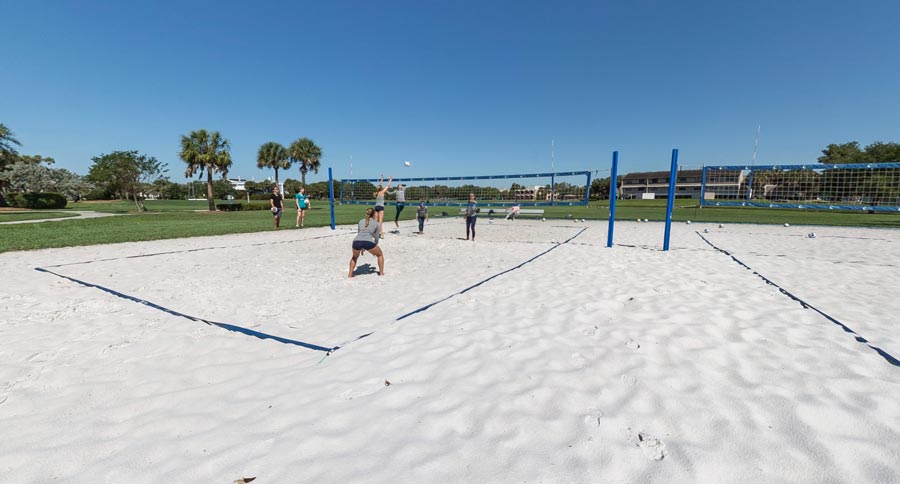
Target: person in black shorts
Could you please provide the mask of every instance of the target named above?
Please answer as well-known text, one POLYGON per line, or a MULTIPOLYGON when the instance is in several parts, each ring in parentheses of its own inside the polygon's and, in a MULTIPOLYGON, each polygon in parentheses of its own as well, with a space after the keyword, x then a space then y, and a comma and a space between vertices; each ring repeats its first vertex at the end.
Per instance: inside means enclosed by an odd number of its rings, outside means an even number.
POLYGON ((279 191, 277 184, 273 189, 272 193, 270 196, 271 211, 272 211, 274 218, 274 228, 277 230, 280 224, 280 219, 283 212, 283 198, 279 191))
POLYGON ((366 208, 366 217, 358 222, 358 235, 353 239, 352 246, 352 255, 349 266, 349 278, 354 277, 354 271, 359 257, 365 250, 377 257, 380 277, 384 275, 384 258, 382 250, 378 245, 380 230, 380 225, 378 221, 374 219, 376 211, 372 208, 366 208))

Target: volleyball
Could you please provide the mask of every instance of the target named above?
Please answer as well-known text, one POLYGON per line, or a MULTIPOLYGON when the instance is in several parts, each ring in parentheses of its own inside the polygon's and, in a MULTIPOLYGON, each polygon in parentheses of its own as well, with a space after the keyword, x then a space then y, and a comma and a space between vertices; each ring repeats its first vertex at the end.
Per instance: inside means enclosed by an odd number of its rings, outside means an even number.
POLYGON ((409 167, 411 166, 411 162, 409 161, 405 161, 404 164, 405 167, 409 167))
POLYGON ((808 238, 816 238, 816 236, 815 232, 812 232, 808 234, 808 238))
POLYGON ((688 221, 687 219, 686 224, 690 225, 692 223, 689 219, 688 221))
POLYGON ((785 228, 786 227, 788 227, 791 225, 788 223, 784 223, 785 228))
POLYGON ((272 213, 277 213, 278 209, 276 207, 272 207, 271 210, 272 213))

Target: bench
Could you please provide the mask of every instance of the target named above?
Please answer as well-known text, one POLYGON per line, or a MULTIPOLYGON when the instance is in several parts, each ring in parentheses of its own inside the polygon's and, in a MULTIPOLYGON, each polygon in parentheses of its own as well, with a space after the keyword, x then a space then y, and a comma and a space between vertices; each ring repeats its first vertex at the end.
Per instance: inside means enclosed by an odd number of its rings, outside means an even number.
MULTIPOLYGON (((479 207, 480 209, 479 215, 487 214, 490 219, 493 215, 506 217, 509 211, 509 208, 495 207, 479 207)), ((533 209, 521 208, 516 216, 531 215, 538 217, 543 216, 544 212, 544 209, 533 209)), ((460 207, 460 215, 464 215, 466 211, 466 207, 460 207)))

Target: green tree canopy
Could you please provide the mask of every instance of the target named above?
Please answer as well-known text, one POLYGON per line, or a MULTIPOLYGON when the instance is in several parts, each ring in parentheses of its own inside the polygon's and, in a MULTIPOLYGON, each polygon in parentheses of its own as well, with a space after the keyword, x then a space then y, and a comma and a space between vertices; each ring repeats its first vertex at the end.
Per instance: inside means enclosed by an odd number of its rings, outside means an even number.
POLYGON ((205 170, 207 177, 207 196, 209 211, 216 211, 214 199, 213 178, 214 173, 222 173, 222 179, 227 178, 228 171, 232 163, 230 152, 230 144, 228 140, 223 138, 218 131, 209 132, 201 128, 201 130, 192 131, 189 135, 183 135, 181 139, 181 149, 179 156, 188 166, 185 172, 185 177, 190 178, 197 172, 201 178, 205 170))
POLYGON ((308 172, 318 173, 322 151, 311 139, 305 137, 297 140, 292 143, 289 148, 289 156, 292 162, 299 164, 299 170, 301 174, 301 183, 306 186, 305 177, 308 172))
POLYGON ((18 158, 17 146, 21 146, 21 144, 15 137, 11 130, 0 122, 0 170, 2 170, 5 166, 16 162, 18 158))
POLYGON ((855 141, 841 144, 830 144, 822 151, 823 155, 818 158, 818 163, 829 164, 859 163, 863 161, 863 153, 859 146, 859 143, 855 141))
POLYGON ((869 163, 900 162, 900 143, 890 142, 882 142, 878 141, 866 146, 864 152, 864 161, 869 163))
POLYGON ((83 177, 65 169, 55 169, 38 164, 21 161, 8 166, 8 167, 0 173, 0 180, 4 180, 5 190, 12 192, 47 192, 60 193, 76 201, 93 189, 93 185, 83 177))
POLYGON ((287 149, 279 143, 270 141, 260 146, 257 156, 257 166, 261 169, 270 168, 275 170, 275 182, 277 186, 279 183, 278 173, 279 169, 289 169, 292 164, 289 158, 287 149))
POLYGON ((117 151, 91 158, 94 164, 89 169, 88 180, 109 192, 116 193, 123 199, 133 198, 138 210, 142 212, 145 208, 143 203, 145 192, 149 190, 151 183, 162 176, 168 170, 156 158, 140 154, 135 150, 130 151, 117 151))

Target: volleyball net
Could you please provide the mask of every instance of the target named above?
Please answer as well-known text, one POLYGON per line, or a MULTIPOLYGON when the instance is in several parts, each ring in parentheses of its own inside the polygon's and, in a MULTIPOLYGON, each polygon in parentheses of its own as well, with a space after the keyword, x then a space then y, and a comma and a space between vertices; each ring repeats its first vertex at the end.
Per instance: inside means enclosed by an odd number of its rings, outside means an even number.
MULTIPOLYGON (((591 171, 547 173, 499 175, 407 178, 395 178, 389 191, 393 192, 402 183, 405 187, 405 198, 408 203, 423 201, 432 206, 463 206, 467 203, 470 193, 474 193, 480 205, 505 207, 517 204, 521 206, 566 206, 587 205, 590 193, 591 171)), ((374 204, 379 178, 339 180, 339 199, 341 204, 374 204)))
POLYGON ((753 207, 882 212, 900 212, 900 163, 872 163, 868 164, 836 164, 737 166, 708 166, 703 168, 700 201, 702 206, 742 206, 753 207))

